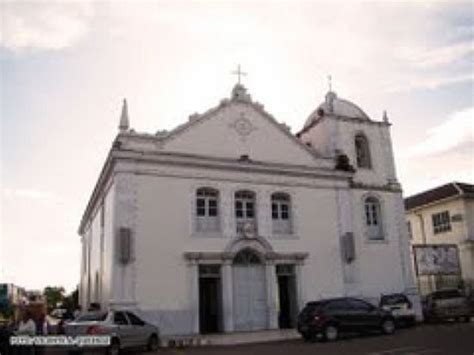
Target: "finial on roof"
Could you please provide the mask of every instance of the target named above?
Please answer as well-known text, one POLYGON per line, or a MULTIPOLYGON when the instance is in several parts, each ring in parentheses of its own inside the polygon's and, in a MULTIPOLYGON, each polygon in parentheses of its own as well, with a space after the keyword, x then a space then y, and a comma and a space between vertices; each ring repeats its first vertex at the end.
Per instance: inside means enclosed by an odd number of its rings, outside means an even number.
POLYGON ((241 71, 241 67, 238 63, 237 70, 232 72, 232 74, 237 75, 238 77, 238 83, 240 86, 241 82, 241 76, 245 76, 248 74, 246 73, 241 71))
POLYGON ((388 117, 387 112, 385 109, 383 112, 383 121, 386 123, 390 122, 389 121, 388 117))
POLYGON ((129 128, 129 122, 128 111, 127 102, 125 98, 124 97, 123 102, 122 109, 119 126, 119 130, 120 132, 124 132, 128 130, 129 128))
POLYGON ((334 109, 333 104, 334 101, 337 97, 336 93, 332 91, 332 76, 330 75, 328 75, 328 91, 325 97, 326 105, 327 103, 327 108, 329 112, 333 112, 334 109))

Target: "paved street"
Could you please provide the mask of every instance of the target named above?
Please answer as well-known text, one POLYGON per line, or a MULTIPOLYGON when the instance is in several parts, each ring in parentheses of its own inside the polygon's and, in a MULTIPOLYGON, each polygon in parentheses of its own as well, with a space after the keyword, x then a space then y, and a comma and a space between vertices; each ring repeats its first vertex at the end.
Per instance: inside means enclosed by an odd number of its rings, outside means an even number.
MULTIPOLYGON (((468 324, 462 323, 450 323, 434 325, 425 325, 410 329, 399 330, 392 336, 373 335, 363 336, 348 336, 334 343, 306 343, 300 340, 244 345, 167 349, 160 350, 159 354, 180 355, 211 355, 215 354, 232 355, 280 355, 311 355, 315 354, 334 355, 422 355, 474 355, 474 321, 468 324)), ((56 349, 45 351, 44 355, 67 355, 67 351, 56 349)), ((151 354, 145 352, 141 354, 127 351, 128 355, 140 355, 151 354)))
POLYGON ((374 335, 362 337, 347 337, 335 343, 305 343, 299 340, 284 342, 246 345, 227 347, 180 349, 169 349, 162 351, 166 354, 187 355, 237 354, 254 355, 306 355, 315 354, 342 355, 347 354, 356 355, 360 354, 369 355, 416 355, 420 354, 455 355, 474 355, 474 321, 469 324, 459 323, 421 326, 413 329, 400 330, 393 336, 374 335))

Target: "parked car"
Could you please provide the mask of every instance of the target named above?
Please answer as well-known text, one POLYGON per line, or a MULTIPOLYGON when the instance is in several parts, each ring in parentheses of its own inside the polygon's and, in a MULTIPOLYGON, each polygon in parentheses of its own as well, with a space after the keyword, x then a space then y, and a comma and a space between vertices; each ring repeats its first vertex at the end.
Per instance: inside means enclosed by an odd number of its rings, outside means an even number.
POLYGON ((64 319, 64 317, 67 313, 68 312, 67 309, 61 308, 57 308, 53 310, 52 310, 50 314, 53 317, 59 319, 64 319))
POLYGON ((299 314, 297 328, 298 331, 306 341, 317 339, 332 341, 336 340, 342 332, 359 332, 380 331, 386 334, 392 334, 395 330, 395 322, 394 318, 389 311, 383 310, 363 300, 355 298, 333 298, 307 303, 305 307, 299 314))
POLYGON ((380 300, 379 307, 387 311, 391 312, 395 320, 397 326, 405 325, 410 327, 416 323, 416 315, 412 303, 405 294, 401 293, 393 293, 395 294, 382 295, 380 300))
POLYGON ((423 312, 426 321, 434 321, 451 319, 462 320, 469 322, 472 315, 473 317, 473 311, 469 299, 457 289, 445 289, 443 290, 436 291, 427 295, 423 303, 423 312))
POLYGON ((69 323, 65 327, 65 333, 70 336, 87 335, 109 335, 111 338, 110 346, 106 349, 108 354, 115 355, 119 353, 122 349, 131 348, 145 347, 150 351, 157 351, 160 341, 158 328, 153 325, 147 323, 141 319, 133 312, 129 310, 113 310, 106 312, 88 312, 69 323))

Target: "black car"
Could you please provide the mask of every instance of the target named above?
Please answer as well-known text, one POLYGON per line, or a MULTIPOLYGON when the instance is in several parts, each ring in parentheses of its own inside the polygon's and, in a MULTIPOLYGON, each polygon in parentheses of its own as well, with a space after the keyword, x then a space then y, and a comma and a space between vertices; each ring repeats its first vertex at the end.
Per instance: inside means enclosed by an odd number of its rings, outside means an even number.
POLYGON ((359 332, 380 331, 386 334, 392 334, 395 330, 395 321, 390 312, 381 309, 363 300, 355 298, 333 298, 307 303, 305 307, 299 314, 297 328, 304 340, 321 339, 331 341, 336 340, 341 332, 359 332))

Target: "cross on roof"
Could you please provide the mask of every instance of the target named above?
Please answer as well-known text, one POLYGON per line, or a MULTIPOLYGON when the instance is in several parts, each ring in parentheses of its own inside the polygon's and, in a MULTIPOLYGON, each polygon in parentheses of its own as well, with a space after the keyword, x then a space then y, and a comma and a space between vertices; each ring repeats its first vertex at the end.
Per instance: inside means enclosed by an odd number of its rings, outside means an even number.
POLYGON ((241 69, 240 64, 239 64, 236 71, 234 71, 231 73, 238 76, 238 84, 242 83, 241 82, 241 76, 246 76, 247 74, 246 72, 242 72, 241 69))
POLYGON ((328 82, 329 90, 331 93, 332 89, 332 76, 330 75, 328 75, 328 82))

